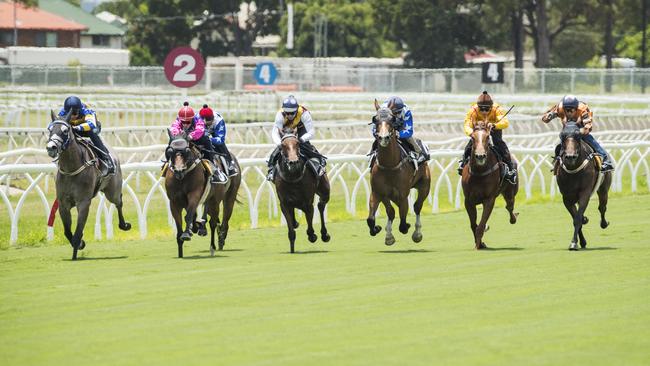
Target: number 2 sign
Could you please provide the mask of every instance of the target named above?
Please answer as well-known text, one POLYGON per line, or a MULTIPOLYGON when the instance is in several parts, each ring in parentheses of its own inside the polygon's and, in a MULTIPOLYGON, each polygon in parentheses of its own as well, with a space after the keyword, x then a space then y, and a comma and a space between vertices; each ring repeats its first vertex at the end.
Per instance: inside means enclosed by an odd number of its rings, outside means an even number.
POLYGON ((200 82, 204 75, 205 69, 205 64, 203 58, 200 53, 190 47, 177 47, 170 51, 170 53, 165 57, 164 68, 165 75, 169 82, 175 86, 181 88, 188 88, 193 86, 200 82))

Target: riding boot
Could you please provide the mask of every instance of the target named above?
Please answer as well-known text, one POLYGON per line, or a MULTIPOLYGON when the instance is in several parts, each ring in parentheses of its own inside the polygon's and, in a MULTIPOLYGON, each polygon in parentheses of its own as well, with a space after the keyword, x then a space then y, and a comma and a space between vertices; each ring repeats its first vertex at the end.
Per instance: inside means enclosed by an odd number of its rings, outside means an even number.
POLYGON ((95 133, 91 132, 88 136, 89 136, 93 144, 102 152, 104 156, 99 158, 103 161, 106 167, 106 171, 104 175, 111 175, 115 174, 115 167, 113 163, 113 160, 108 149, 104 144, 101 138, 95 133))
POLYGON ((512 184, 516 184, 517 178, 517 170, 514 168, 509 152, 506 151, 507 154, 503 154, 503 160, 507 167, 507 172, 506 170, 505 178, 508 182, 512 184))
POLYGON ((471 153, 472 145, 472 141, 470 140, 466 146, 464 152, 463 156, 459 162, 458 170, 458 174, 462 176, 462 172, 464 167, 469 160, 469 157, 471 153))
POLYGON ((219 167, 215 159, 216 155, 217 154, 213 155, 212 154, 212 159, 208 161, 210 161, 211 168, 213 169, 213 172, 211 176, 210 183, 213 184, 222 184, 228 181, 228 177, 219 167))
POLYGON ((412 136, 407 139, 406 140, 410 146, 412 150, 411 153, 412 153, 411 158, 416 162, 418 162, 423 153, 422 150, 417 142, 414 137, 413 138, 412 136))

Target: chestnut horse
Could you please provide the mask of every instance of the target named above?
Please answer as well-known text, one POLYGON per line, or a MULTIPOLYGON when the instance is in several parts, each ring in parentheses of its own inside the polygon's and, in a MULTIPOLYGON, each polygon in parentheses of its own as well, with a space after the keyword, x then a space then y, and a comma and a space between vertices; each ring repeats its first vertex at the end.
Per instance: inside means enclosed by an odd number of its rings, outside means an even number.
POLYGON ((568 122, 564 127, 560 135, 562 148, 560 156, 561 160, 556 179, 560 191, 563 197, 563 202, 573 219, 574 231, 569 250, 577 250, 578 239, 581 248, 586 248, 587 242, 582 231, 582 226, 589 221, 584 214, 593 193, 597 191, 599 202, 598 209, 601 215, 600 227, 604 229, 610 224, 605 218, 608 199, 608 194, 612 181, 612 171, 600 173, 600 168, 596 162, 593 149, 586 143, 581 140, 580 127, 574 122, 568 122))
POLYGON ((418 195, 413 207, 416 215, 415 230, 412 235, 412 240, 417 243, 422 240, 420 213, 424 202, 430 192, 430 170, 426 163, 420 164, 416 170, 407 156, 403 156, 397 140, 396 119, 391 110, 391 106, 381 108, 375 99, 375 107, 377 113, 373 120, 376 126, 376 132, 377 148, 376 161, 371 170, 371 193, 369 203, 369 214, 367 219, 370 235, 374 236, 381 231, 381 226, 375 225, 375 215, 380 202, 384 205, 387 216, 385 244, 390 246, 396 242, 392 232, 392 224, 395 217, 395 211, 391 203, 392 201, 398 206, 400 219, 399 231, 403 234, 407 233, 410 227, 406 220, 409 206, 408 197, 411 188, 416 188, 418 195))
MULTIPOLYGON (((191 240, 192 234, 191 230, 201 225, 197 220, 197 209, 201 203, 205 201, 205 211, 210 217, 209 221, 211 234, 210 253, 214 256, 215 248, 215 230, 218 229, 218 238, 219 250, 223 250, 228 231, 228 223, 233 211, 234 204, 237 198, 237 192, 242 179, 240 174, 231 177, 226 184, 209 184, 211 174, 206 168, 201 160, 201 154, 195 146, 191 147, 185 137, 171 139, 170 146, 172 151, 168 167, 164 173, 166 192, 170 202, 170 209, 176 225, 176 236, 178 248, 178 257, 183 258, 183 242, 191 240), (223 201, 223 216, 220 225, 219 214, 219 206, 223 201), (186 212, 184 219, 185 223, 185 230, 183 230, 183 223, 182 212, 184 208, 186 212)), ((233 158, 234 163, 238 165, 237 161, 233 158)))
MULTIPOLYGON (((484 123, 478 123, 471 134, 472 144, 472 149, 469 163, 463 168, 461 181, 465 199, 464 204, 470 221, 470 225, 475 241, 475 249, 487 249, 486 245, 482 240, 489 218, 494 206, 496 198, 501 194, 506 202, 506 208, 509 212, 511 225, 516 223, 518 214, 513 212, 516 195, 518 191, 518 177, 515 185, 509 183, 502 178, 504 166, 498 160, 496 154, 492 149, 489 139, 492 127, 487 128, 484 123), (479 224, 476 223, 477 215, 476 205, 483 204, 482 216, 479 224)), ((517 164, 513 157, 513 166, 517 170, 517 164)))
POLYGON ((324 211, 330 197, 330 184, 326 173, 319 177, 307 165, 305 159, 301 157, 298 137, 293 129, 285 128, 280 134, 282 138, 281 143, 281 156, 275 167, 277 173, 274 178, 274 183, 283 215, 286 221, 288 229, 288 236, 290 243, 290 250, 293 254, 296 236, 295 229, 299 226, 295 216, 295 209, 301 209, 305 214, 308 227, 306 233, 310 242, 314 243, 317 239, 312 223, 314 212, 314 195, 318 194, 319 198, 318 207, 321 223, 321 238, 323 242, 327 242, 331 239, 326 229, 324 211))

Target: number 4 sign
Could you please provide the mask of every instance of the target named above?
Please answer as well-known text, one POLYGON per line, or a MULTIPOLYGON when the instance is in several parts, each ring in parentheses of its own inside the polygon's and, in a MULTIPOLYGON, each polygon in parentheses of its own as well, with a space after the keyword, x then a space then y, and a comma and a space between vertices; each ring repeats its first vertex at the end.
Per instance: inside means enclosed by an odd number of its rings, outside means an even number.
POLYGON ((482 83, 504 83, 504 62, 486 62, 482 64, 482 83))
POLYGON ((165 57, 164 68, 165 75, 169 82, 175 86, 181 88, 188 88, 193 86, 200 82, 204 75, 205 69, 205 64, 203 58, 200 53, 190 47, 176 47, 165 57))
POLYGON ((263 62, 257 64, 254 73, 254 77, 259 85, 273 85, 277 76, 277 70, 274 64, 270 62, 263 62))

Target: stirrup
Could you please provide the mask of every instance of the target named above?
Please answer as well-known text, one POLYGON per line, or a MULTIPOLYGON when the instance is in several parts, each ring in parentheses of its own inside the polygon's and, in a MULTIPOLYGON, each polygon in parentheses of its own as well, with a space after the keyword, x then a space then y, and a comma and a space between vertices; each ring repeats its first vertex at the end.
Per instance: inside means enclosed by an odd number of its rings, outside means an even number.
POLYGON ((212 183, 221 184, 228 182, 228 178, 220 169, 216 169, 214 173, 212 174, 210 182, 212 183))

